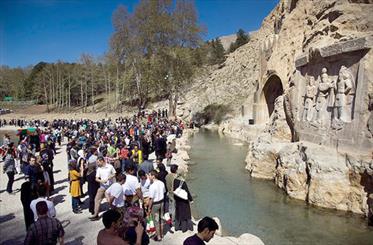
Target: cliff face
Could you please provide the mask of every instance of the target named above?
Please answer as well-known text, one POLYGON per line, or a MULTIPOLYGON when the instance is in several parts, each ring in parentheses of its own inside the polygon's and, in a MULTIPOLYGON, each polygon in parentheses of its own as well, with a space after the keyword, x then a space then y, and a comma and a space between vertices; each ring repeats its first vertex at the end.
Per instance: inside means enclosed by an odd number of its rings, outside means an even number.
POLYGON ((271 179, 291 196, 320 206, 350 211, 372 216, 373 170, 372 156, 373 142, 373 50, 373 1, 343 0, 281 0, 277 6, 264 20, 261 29, 251 35, 251 41, 228 56, 224 65, 212 70, 205 76, 199 78, 184 97, 178 112, 179 116, 188 118, 208 105, 214 103, 230 105, 233 111, 220 126, 220 130, 237 137, 251 141, 247 158, 247 168, 252 176, 271 179))
POLYGON ((228 55, 226 60, 222 65, 212 67, 200 76, 196 78, 191 88, 189 88, 181 99, 177 111, 178 116, 183 118, 190 119, 192 115, 203 110, 206 106, 214 103, 228 105, 235 115, 241 114, 243 105, 246 114, 252 115, 252 105, 254 101, 254 94, 259 83, 259 66, 258 62, 259 58, 259 38, 258 33, 251 33, 249 43, 239 48, 234 52, 228 55))

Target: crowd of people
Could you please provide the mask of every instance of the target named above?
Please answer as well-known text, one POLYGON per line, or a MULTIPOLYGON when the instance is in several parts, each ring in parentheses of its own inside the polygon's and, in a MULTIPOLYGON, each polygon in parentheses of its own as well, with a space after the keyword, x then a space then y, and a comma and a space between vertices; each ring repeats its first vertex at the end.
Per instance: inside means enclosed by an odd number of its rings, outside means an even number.
MULTIPOLYGON (((185 180, 179 172, 177 164, 171 164, 172 155, 176 152, 175 139, 183 134, 184 125, 182 121, 168 119, 167 110, 159 110, 148 114, 142 112, 130 118, 105 119, 96 121, 83 119, 79 120, 55 120, 50 122, 45 120, 28 121, 24 120, 0 120, 2 125, 12 125, 22 127, 36 127, 35 133, 39 138, 39 142, 31 141, 29 135, 21 135, 17 146, 5 135, 1 152, 4 162, 4 170, 8 176, 7 192, 11 194, 15 173, 23 173, 26 181, 21 185, 21 196, 27 232, 25 244, 40 244, 41 240, 54 244, 58 241, 63 244, 64 231, 56 216, 55 204, 47 199, 54 192, 54 183, 53 168, 57 145, 61 146, 62 141, 66 140, 66 165, 70 190, 72 212, 77 215, 81 215, 83 206, 87 205, 92 216, 88 218, 93 222, 102 219, 105 227, 97 236, 97 244, 148 244, 150 238, 160 242, 166 232, 193 230, 190 204, 193 200, 185 180), (155 162, 148 157, 155 152, 155 162), (106 199, 108 206, 102 205, 102 199, 106 199), (105 211, 101 217, 99 211, 105 211)), ((218 228, 216 222, 207 217, 198 223, 198 234, 186 240, 184 244, 202 244, 210 239, 218 228)))

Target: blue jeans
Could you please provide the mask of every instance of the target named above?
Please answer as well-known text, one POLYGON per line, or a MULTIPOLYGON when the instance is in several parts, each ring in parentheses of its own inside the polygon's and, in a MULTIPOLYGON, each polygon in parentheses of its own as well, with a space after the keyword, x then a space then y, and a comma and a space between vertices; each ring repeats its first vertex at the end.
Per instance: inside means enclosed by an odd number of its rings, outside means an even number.
POLYGON ((79 199, 78 197, 72 197, 72 208, 73 210, 77 210, 78 209, 79 199))

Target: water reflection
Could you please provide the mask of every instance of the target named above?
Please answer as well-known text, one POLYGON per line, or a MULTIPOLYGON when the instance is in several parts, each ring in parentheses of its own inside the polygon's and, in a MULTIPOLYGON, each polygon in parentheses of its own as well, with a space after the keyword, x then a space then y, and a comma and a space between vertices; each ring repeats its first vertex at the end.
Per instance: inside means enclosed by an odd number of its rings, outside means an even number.
POLYGON ((194 177, 189 180, 192 192, 197 196, 192 208, 195 216, 199 217, 207 215, 212 216, 218 216, 221 220, 225 233, 236 236, 248 232, 258 236, 267 244, 372 244, 373 238, 373 230, 367 226, 366 221, 361 216, 337 211, 309 206, 302 201, 292 199, 287 196, 270 181, 254 179, 246 173, 244 161, 247 151, 247 146, 241 142, 220 136, 213 132, 203 131, 193 136, 191 142, 192 148, 190 154, 192 161, 197 164, 190 166, 190 175, 194 177))

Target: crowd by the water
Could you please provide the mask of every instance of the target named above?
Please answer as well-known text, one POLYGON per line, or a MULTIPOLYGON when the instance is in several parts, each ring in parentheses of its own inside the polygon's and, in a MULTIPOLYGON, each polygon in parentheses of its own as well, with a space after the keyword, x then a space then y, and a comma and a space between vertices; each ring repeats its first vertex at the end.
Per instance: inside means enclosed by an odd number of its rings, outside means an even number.
MULTIPOLYGON (((55 120, 51 121, 41 120, 0 120, 0 126, 10 125, 22 128, 18 130, 19 142, 13 142, 9 136, 5 134, 0 151, 4 163, 3 168, 8 177, 7 192, 13 195, 14 176, 18 173, 24 175, 26 181, 21 185, 20 198, 23 206, 26 231, 25 244, 50 244, 63 243, 64 231, 53 202, 48 199, 54 192, 54 164, 62 165, 69 169, 66 177, 69 182, 72 212, 77 215, 82 215, 82 209, 87 206, 92 216, 88 218, 93 222, 102 219, 105 228, 98 232, 97 244, 149 244, 150 238, 160 242, 166 232, 193 230, 190 204, 193 200, 187 184, 176 164, 171 164, 173 155, 177 152, 175 139, 182 136, 185 125, 181 120, 169 119, 166 110, 158 110, 148 114, 142 111, 130 118, 106 119, 95 121, 85 119, 77 120, 55 120), (63 143, 66 144, 67 162, 55 162, 54 158, 63 143), (148 157, 155 152, 155 162, 148 157), (105 198, 108 204, 101 203, 105 198)), ((197 234, 186 239, 183 244, 203 244, 211 239, 218 228, 217 222, 206 216, 198 224, 197 234)))

